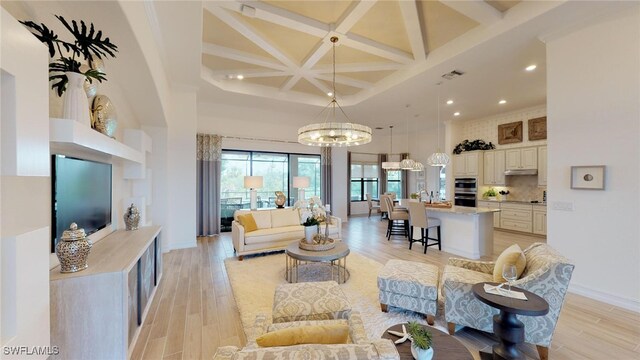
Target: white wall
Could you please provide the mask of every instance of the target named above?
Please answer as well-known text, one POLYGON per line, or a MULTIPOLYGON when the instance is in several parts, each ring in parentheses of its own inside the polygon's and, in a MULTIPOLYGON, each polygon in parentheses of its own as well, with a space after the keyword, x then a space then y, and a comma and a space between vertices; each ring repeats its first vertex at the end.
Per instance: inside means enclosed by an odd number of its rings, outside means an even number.
POLYGON ((570 290, 613 304, 640 311, 640 232, 638 221, 640 214, 640 28, 640 5, 636 4, 633 9, 548 41, 547 45, 548 91, 548 187, 550 203, 548 217, 548 243, 576 263, 570 290), (606 165, 605 191, 570 190, 570 167, 574 165, 606 165), (573 205, 573 211, 554 210, 554 204, 565 202, 573 205))

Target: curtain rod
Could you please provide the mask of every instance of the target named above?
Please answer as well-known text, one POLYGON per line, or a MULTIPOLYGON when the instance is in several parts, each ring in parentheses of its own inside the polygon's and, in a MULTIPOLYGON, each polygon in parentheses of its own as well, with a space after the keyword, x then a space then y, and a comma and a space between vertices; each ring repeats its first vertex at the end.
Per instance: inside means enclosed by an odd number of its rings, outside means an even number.
POLYGON ((245 137, 233 136, 228 136, 222 135, 222 138, 231 139, 242 140, 257 141, 268 142, 281 143, 296 144, 303 145, 298 142, 291 141, 285 140, 276 140, 272 139, 254 138, 245 137))

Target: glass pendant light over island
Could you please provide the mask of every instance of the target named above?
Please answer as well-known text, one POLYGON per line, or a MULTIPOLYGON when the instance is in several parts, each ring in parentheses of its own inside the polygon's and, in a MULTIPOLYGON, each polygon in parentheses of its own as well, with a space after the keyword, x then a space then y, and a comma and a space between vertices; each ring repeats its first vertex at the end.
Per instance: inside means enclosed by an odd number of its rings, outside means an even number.
POLYGON ((427 162, 430 166, 446 166, 450 162, 450 158, 445 152, 441 152, 440 145, 440 87, 441 83, 438 83, 437 110, 437 131, 438 141, 437 139, 438 147, 437 152, 430 155, 427 162))
POLYGON ((335 58, 335 46, 339 39, 335 36, 330 38, 333 49, 333 83, 332 100, 322 111, 318 116, 324 114, 324 122, 311 124, 301 127, 298 131, 298 142, 305 145, 314 146, 347 146, 362 145, 371 142, 372 136, 372 132, 370 127, 363 125, 352 123, 336 99, 335 80, 335 67, 336 63, 335 58), (336 120, 336 114, 342 114, 348 122, 340 122, 336 120))

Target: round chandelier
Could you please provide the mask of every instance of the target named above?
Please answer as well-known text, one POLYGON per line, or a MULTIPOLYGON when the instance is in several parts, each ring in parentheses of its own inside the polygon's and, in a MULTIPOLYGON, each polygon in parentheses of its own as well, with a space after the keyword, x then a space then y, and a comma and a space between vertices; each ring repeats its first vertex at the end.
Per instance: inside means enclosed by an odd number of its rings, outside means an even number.
POLYGON ((371 142, 372 138, 372 131, 370 127, 363 125, 352 123, 336 99, 335 80, 336 71, 335 48, 338 37, 333 36, 329 39, 332 43, 333 53, 333 85, 332 100, 321 112, 318 117, 324 114, 324 122, 311 124, 299 128, 298 133, 298 142, 305 145, 314 146, 347 146, 362 145, 371 142), (348 121, 343 123, 336 120, 336 113, 338 109, 348 121))
POLYGON ((446 166, 450 161, 450 157, 445 153, 440 151, 440 87, 441 83, 438 83, 438 91, 437 102, 438 100, 437 109, 437 133, 438 139, 437 137, 438 148, 437 152, 430 155, 427 162, 430 166, 446 166))

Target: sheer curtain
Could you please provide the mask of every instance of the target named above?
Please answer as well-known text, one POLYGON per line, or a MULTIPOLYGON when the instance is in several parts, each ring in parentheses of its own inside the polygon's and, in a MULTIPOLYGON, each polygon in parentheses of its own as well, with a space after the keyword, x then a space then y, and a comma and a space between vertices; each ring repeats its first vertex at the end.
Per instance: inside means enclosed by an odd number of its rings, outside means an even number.
POLYGON ((321 199, 324 204, 331 203, 332 189, 332 164, 331 147, 322 147, 321 150, 321 199))
POLYGON ((220 230, 220 193, 221 171, 221 143, 222 137, 218 135, 202 134, 197 134, 197 236, 206 236, 219 234, 220 230))

